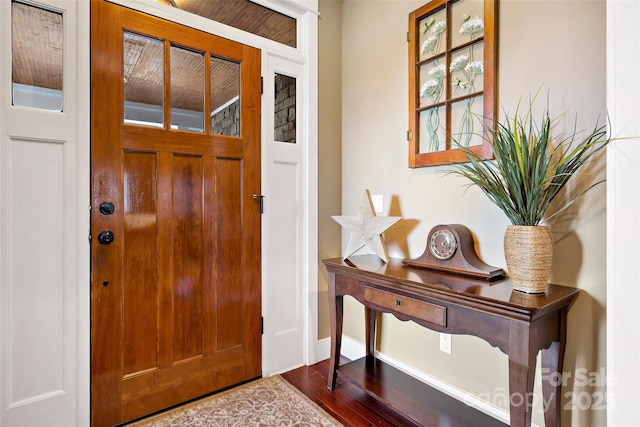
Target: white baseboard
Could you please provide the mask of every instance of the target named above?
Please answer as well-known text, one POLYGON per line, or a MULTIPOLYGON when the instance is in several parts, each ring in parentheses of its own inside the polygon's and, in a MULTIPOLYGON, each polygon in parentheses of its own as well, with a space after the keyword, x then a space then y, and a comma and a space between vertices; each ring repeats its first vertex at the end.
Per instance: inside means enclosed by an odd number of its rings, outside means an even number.
POLYGON ((316 358, 315 363, 316 363, 329 358, 330 356, 331 338, 325 338, 317 341, 315 350, 315 354, 316 358))
MULTIPOLYGON (((343 336, 341 348, 341 354, 351 360, 355 360, 365 356, 365 348, 363 344, 347 336, 343 336)), ((315 351, 317 358, 316 363, 329 358, 331 349, 331 338, 326 338, 324 339, 318 340, 315 351)))
POLYGON ((341 350, 341 354, 351 360, 355 360, 364 357, 366 354, 366 349, 364 344, 347 336, 343 336, 341 350))
MULTIPOLYGON (((380 360, 438 390, 445 394, 458 400, 473 408, 509 425, 510 419, 509 412, 483 400, 474 395, 423 372, 407 364, 390 357, 380 352, 376 352, 376 357, 380 360)), ((365 356, 366 352, 364 344, 347 336, 343 336, 341 350, 341 354, 351 360, 355 360, 365 356)), ((319 340, 316 354, 323 360, 329 357, 330 353, 330 338, 319 340)), ((531 427, 539 427, 534 423, 531 427)))

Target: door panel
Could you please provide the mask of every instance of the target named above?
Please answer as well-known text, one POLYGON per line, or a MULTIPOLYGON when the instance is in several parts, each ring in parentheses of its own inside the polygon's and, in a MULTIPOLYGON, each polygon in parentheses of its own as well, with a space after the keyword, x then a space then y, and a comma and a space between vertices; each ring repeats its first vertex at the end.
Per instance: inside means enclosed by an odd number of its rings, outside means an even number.
POLYGON ((124 376, 156 367, 157 336, 156 334, 158 310, 156 302, 158 298, 157 273, 154 265, 145 261, 146 257, 158 258, 156 211, 157 207, 156 182, 157 168, 157 155, 153 153, 138 153, 124 152, 123 166, 125 183, 124 204, 124 215, 125 219, 123 241, 126 253, 131 254, 123 259, 123 329, 124 342, 128 343, 130 349, 124 353, 124 376), (138 314, 144 313, 147 315, 143 317, 138 314), (134 188, 138 191, 129 191, 134 188))
POLYGON ((268 56, 264 100, 275 105, 273 117, 266 117, 265 149, 265 192, 266 196, 264 222, 265 237, 263 251, 264 262, 265 298, 270 313, 265 313, 265 353, 267 374, 280 373, 303 365, 305 361, 305 314, 309 308, 305 306, 304 277, 305 253, 304 246, 305 227, 304 220, 308 215, 309 206, 305 199, 305 187, 306 165, 303 150, 308 150, 309 140, 305 134, 296 130, 305 128, 300 99, 304 98, 298 82, 303 74, 301 65, 275 56, 268 56), (286 353, 280 350, 287 347, 286 353))
POLYGON ((260 51, 99 0, 93 0, 92 5, 92 421, 97 427, 125 422, 261 375, 260 204, 252 195, 260 193, 260 51), (212 135, 210 121, 201 119, 202 115, 211 116, 210 58, 224 58, 240 65, 239 136, 212 135), (135 121, 125 121, 125 84, 143 79, 152 80, 153 96, 147 98, 129 87, 126 93, 127 103, 135 102, 135 121), (194 95, 181 92, 189 89, 189 64, 194 60, 201 100, 191 106, 194 95), (103 230, 113 231, 114 242, 102 245, 96 237, 103 230), (102 202, 114 203, 113 214, 99 212, 102 202), (201 128, 189 126, 183 117, 200 119, 201 128), (151 58, 144 49, 147 44, 153 45, 151 58), (157 85, 162 85, 162 100, 157 97, 157 85), (178 45, 183 55, 171 55, 178 45), (159 43, 164 54, 158 55, 159 43))
POLYGON ((0 426, 70 426, 79 424, 78 415, 83 408, 85 393, 83 371, 88 365, 83 357, 84 343, 83 329, 85 280, 84 267, 87 230, 85 219, 86 200, 83 147, 84 135, 80 130, 83 87, 76 83, 84 78, 83 61, 79 54, 84 48, 78 23, 82 21, 83 5, 78 2, 40 0, 36 2, 0 1, 0 163, 0 426))

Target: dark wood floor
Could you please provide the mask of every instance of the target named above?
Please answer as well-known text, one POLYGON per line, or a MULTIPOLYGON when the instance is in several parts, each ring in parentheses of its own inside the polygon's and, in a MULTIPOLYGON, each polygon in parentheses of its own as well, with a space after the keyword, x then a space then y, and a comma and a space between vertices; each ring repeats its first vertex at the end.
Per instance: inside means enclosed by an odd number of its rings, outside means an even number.
POLYGON ((282 377, 288 381, 345 426, 361 426, 400 427, 408 425, 405 421, 397 416, 388 408, 384 406, 354 383, 339 375, 336 388, 332 393, 327 388, 328 359, 314 365, 302 367, 292 371, 282 374, 282 377))
POLYGON ((333 393, 327 390, 328 360, 282 374, 283 377, 345 426, 390 426, 441 427, 507 427, 504 423, 481 412, 443 393, 375 358, 369 357, 353 361, 341 360, 337 383, 333 393))

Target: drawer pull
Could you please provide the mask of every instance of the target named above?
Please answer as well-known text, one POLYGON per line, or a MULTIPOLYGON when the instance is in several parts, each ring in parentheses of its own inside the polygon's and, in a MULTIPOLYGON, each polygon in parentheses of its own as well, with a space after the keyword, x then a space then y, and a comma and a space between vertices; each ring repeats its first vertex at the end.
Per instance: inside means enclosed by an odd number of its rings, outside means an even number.
POLYGON ((395 305, 398 307, 402 305, 402 300, 398 299, 395 300, 395 305))

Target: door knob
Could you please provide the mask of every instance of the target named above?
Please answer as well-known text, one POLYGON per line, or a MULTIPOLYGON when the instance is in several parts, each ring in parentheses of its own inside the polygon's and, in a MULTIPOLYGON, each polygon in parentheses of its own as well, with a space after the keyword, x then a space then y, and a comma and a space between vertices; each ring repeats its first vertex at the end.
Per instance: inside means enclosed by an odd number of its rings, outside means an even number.
POLYGON ((113 242, 114 238, 115 237, 113 232, 109 230, 103 230, 99 233, 98 237, 98 241, 102 244, 107 245, 113 242))
POLYGON ((114 213, 115 207, 114 209, 114 204, 110 202, 104 202, 100 204, 99 209, 100 213, 104 215, 110 215, 114 213))

